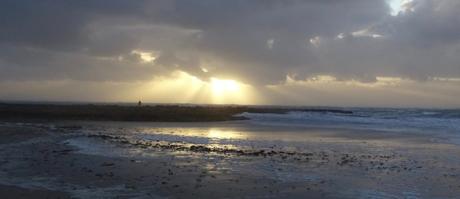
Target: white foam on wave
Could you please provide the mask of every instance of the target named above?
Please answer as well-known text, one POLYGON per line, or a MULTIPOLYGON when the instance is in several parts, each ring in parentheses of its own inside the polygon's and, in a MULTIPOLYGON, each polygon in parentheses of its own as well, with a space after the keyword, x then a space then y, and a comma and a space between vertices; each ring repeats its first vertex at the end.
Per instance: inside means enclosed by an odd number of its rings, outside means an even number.
MULTIPOLYGON (((450 133, 460 133, 460 118, 425 117, 421 116, 404 115, 404 113, 396 112, 383 114, 365 113, 344 114, 311 112, 290 112, 286 114, 274 114, 252 113, 243 113, 237 116, 241 116, 249 118, 252 122, 265 125, 286 126, 290 126, 325 127, 338 127, 356 129, 369 129, 380 130, 403 131, 424 131, 450 133)), ((425 115, 423 112, 421 115, 425 115)))
POLYGON ((268 126, 276 126, 293 128, 297 127, 302 128, 318 128, 333 129, 356 130, 368 130, 376 132, 384 132, 399 133, 403 134, 407 133, 431 136, 445 143, 460 145, 460 119, 459 114, 455 111, 448 111, 444 112, 438 111, 423 111, 401 110, 386 110, 384 111, 364 110, 353 111, 353 114, 347 114, 324 112, 289 112, 285 114, 244 113, 239 115, 250 119, 249 122, 254 124, 268 126))

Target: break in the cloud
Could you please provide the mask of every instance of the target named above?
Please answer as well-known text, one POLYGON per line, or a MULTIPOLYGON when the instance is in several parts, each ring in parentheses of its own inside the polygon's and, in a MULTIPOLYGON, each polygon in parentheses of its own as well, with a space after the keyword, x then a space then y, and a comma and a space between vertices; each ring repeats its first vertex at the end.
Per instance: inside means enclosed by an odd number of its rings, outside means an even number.
MULTIPOLYGON (((300 83, 317 76, 333 76, 337 82, 360 82, 374 85, 382 77, 398 78, 415 83, 403 85, 411 89, 439 88, 425 85, 437 84, 435 78, 454 79, 460 77, 460 2, 456 0, 351 0, 347 1, 333 0, 202 0, 198 1, 180 0, 142 0, 136 1, 114 0, 110 1, 96 0, 81 1, 63 0, 0 0, 0 83, 3 89, 0 98, 31 98, 21 88, 31 82, 55 82, 70 81, 74 87, 104 84, 146 84, 177 71, 183 71, 208 83, 212 77, 237 80, 258 89, 261 96, 268 98, 264 102, 281 104, 295 95, 288 92, 282 95, 273 93, 273 85, 305 94, 301 101, 312 106, 322 101, 321 93, 312 94, 306 85, 299 90, 286 85, 287 78, 300 83)), ((107 93, 102 97, 90 100, 123 100, 107 93)), ((38 89, 26 91, 36 97, 41 95, 38 89)), ((453 86, 446 86, 455 94, 460 88, 453 86)), ((446 106, 459 106, 457 103, 446 100, 446 106)), ((339 106, 353 103, 330 102, 339 106)), ((340 95, 346 91, 335 89, 335 94, 340 95)), ((450 95, 446 99, 460 97, 456 95, 450 95)), ((412 100, 402 99, 404 105, 412 100)), ((384 105, 377 100, 373 105, 384 105)), ((427 92, 436 95, 436 91, 431 90, 427 92)), ((63 96, 57 100, 68 100, 63 96)), ((61 88, 60 93, 69 88, 61 88)), ((396 94, 386 90, 379 90, 385 92, 396 94)), ((103 88, 109 91, 115 89, 103 88)))

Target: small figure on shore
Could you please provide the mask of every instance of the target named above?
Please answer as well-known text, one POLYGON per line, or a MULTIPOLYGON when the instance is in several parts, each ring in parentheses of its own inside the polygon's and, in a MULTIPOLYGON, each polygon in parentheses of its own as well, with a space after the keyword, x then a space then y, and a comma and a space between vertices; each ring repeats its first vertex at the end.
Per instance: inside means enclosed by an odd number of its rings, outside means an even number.
POLYGON ((142 106, 142 103, 139 99, 138 104, 139 107, 142 106))

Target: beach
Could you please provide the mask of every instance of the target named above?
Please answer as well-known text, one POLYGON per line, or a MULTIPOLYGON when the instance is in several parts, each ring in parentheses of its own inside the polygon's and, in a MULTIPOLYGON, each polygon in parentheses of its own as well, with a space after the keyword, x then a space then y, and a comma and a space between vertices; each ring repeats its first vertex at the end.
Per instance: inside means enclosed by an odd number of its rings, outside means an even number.
POLYGON ((260 122, 254 115, 242 114, 252 119, 237 121, 209 122, 141 122, 87 121, 32 121, 28 122, 4 121, 0 123, 1 140, 0 147, 0 194, 9 198, 82 198, 457 198, 460 192, 460 145, 451 141, 455 138, 407 130, 403 134, 399 131, 363 128, 348 128, 331 125, 282 125, 273 122, 267 123, 260 122))
POLYGON ((164 0, 0 0, 0 199, 265 199, 460 199, 460 0, 164 0))

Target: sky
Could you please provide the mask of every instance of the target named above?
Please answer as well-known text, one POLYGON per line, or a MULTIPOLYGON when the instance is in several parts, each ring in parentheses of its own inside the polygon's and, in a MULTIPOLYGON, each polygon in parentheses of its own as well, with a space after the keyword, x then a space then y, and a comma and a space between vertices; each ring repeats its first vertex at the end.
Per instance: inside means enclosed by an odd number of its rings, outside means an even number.
POLYGON ((456 0, 209 0, 138 0, 134 1, 118 0, 0 0, 0 100, 98 102, 131 102, 180 103, 333 106, 423 107, 459 108, 460 102, 460 1, 456 0))

